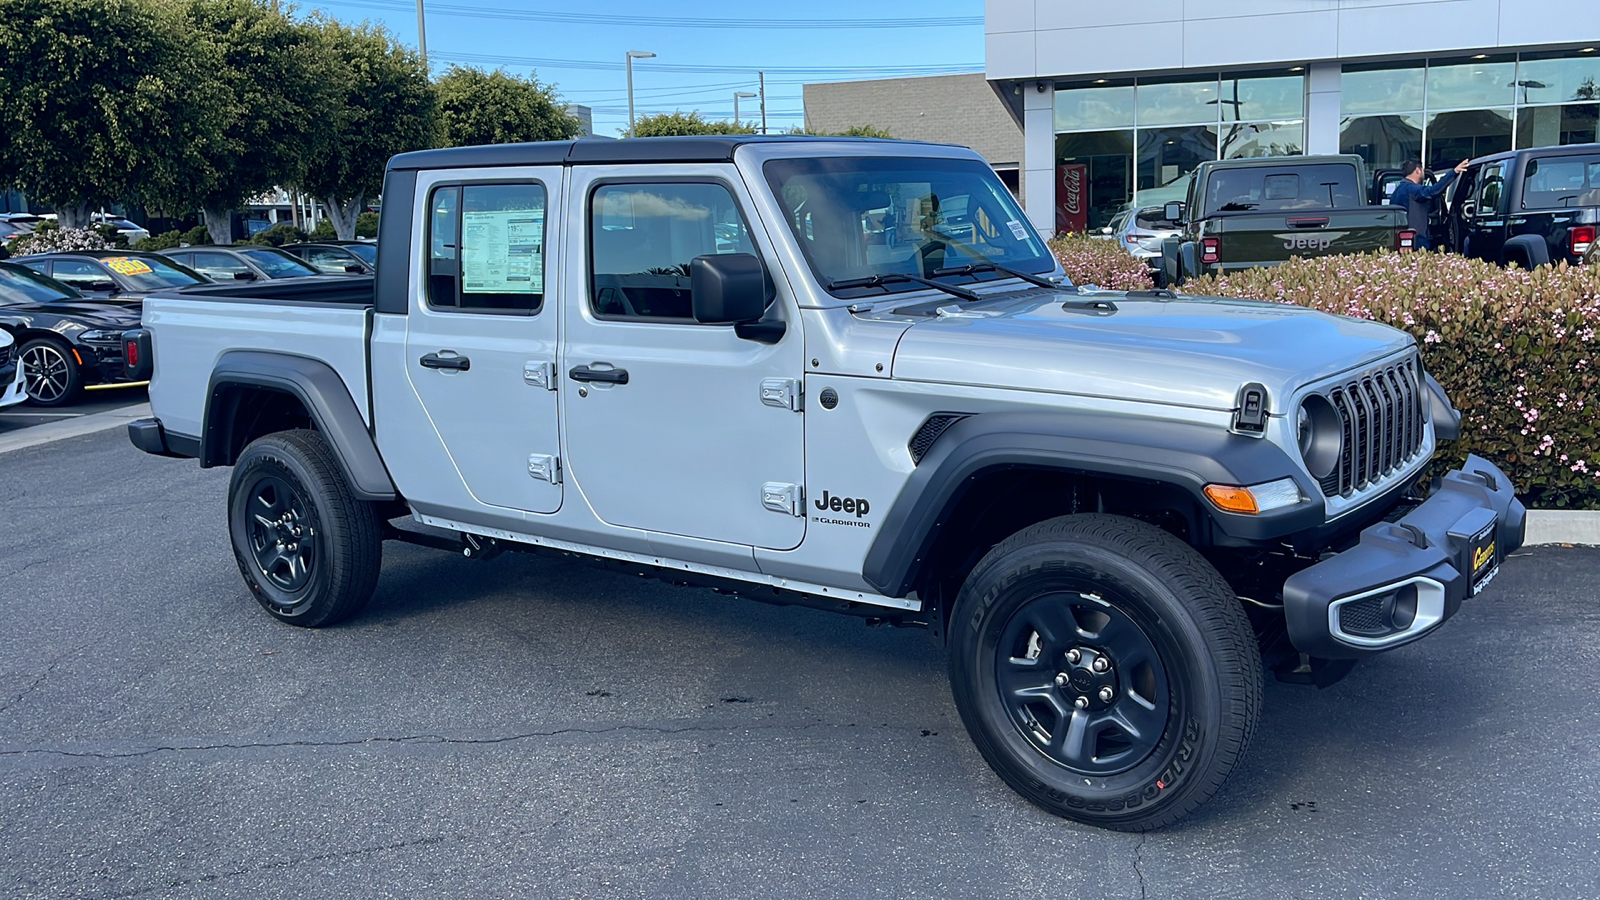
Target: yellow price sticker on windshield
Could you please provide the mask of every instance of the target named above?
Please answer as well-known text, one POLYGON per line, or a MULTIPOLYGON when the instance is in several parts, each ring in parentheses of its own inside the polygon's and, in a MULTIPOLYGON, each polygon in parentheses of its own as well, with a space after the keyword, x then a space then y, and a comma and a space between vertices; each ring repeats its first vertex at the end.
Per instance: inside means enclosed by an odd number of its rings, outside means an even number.
POLYGON ((143 261, 136 259, 122 257, 124 258, 106 258, 101 261, 113 271, 126 276, 134 276, 152 273, 152 269, 143 261))

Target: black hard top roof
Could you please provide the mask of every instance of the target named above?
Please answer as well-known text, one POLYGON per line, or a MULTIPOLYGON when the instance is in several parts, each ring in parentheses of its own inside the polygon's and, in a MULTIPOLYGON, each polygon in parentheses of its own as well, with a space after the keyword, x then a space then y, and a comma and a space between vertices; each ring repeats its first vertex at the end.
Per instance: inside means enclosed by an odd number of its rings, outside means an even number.
POLYGON ((161 258, 160 252, 110 249, 109 250, 87 250, 55 251, 38 254, 31 254, 17 259, 31 258, 35 259, 42 258, 82 257, 96 259, 131 257, 144 257, 161 258))
MULTIPOLYGON (((739 146, 750 144, 771 144, 805 142, 888 143, 883 139, 800 136, 716 135, 708 136, 635 138, 616 140, 585 140, 473 146, 417 151, 397 155, 389 161, 388 170, 421 170, 474 167, 672 162, 730 162, 739 146)), ((896 141, 902 145, 919 142, 896 141)))
POLYGON ((1600 143, 1588 143, 1526 148, 1504 151, 1471 159, 1474 164, 1479 164, 1534 155, 1542 157, 1552 156, 1588 154, 1600 151, 1600 143))

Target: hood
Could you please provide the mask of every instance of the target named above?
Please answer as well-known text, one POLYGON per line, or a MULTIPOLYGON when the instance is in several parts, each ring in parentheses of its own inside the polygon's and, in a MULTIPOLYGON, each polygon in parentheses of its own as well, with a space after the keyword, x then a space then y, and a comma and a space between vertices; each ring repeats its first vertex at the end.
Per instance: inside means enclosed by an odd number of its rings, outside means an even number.
POLYGON ((946 314, 924 318, 905 332, 894 355, 894 378, 1047 391, 1222 410, 1234 409, 1241 386, 1253 382, 1265 385, 1274 401, 1305 385, 1414 346, 1411 335, 1374 322, 1341 317, 1289 305, 1247 300, 1182 296, 1172 299, 1096 291, 1084 293, 1029 291, 969 304, 935 302, 927 308, 943 308, 946 314))
POLYGON ((101 329, 120 328, 130 329, 140 327, 141 304, 111 303, 89 300, 40 303, 29 306, 8 306, 7 311, 31 311, 71 317, 87 326, 101 329))

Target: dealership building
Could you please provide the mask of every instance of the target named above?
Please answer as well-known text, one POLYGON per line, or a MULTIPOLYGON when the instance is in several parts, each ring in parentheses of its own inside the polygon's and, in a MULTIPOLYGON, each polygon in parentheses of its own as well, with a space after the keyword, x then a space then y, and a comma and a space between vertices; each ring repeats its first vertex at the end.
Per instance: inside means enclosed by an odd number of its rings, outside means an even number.
POLYGON ((1592 0, 1233 0, 1211 3, 1165 0, 1121 4, 1032 0, 986 0, 986 78, 1023 126, 1023 193, 1029 216, 1042 231, 1097 229, 1127 204, 1156 205, 1182 192, 1186 175, 1202 160, 1292 154, 1355 153, 1373 168, 1391 168, 1414 156, 1435 169, 1508 148, 1596 142, 1600 105, 1600 17, 1592 0))

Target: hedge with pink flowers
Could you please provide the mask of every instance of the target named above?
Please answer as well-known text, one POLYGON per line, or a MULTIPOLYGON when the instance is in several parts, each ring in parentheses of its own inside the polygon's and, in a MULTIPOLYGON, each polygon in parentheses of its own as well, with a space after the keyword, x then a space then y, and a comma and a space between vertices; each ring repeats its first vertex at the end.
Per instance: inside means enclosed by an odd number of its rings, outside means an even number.
POLYGON ((1154 285, 1150 266, 1122 249, 1116 240, 1091 237, 1079 233, 1058 236, 1048 243, 1074 285, 1091 285, 1114 290, 1151 289, 1154 285))
POLYGON ((1382 252, 1376 254, 1297 259, 1283 265, 1188 281, 1181 290, 1188 293, 1243 297, 1292 303, 1343 315, 1378 320, 1412 333, 1421 345, 1424 361, 1463 414, 1462 440, 1441 448, 1440 461, 1456 466, 1469 451, 1494 461, 1506 471, 1532 506, 1600 509, 1600 338, 1600 265, 1550 266, 1533 270, 1507 269, 1449 254, 1382 252))

